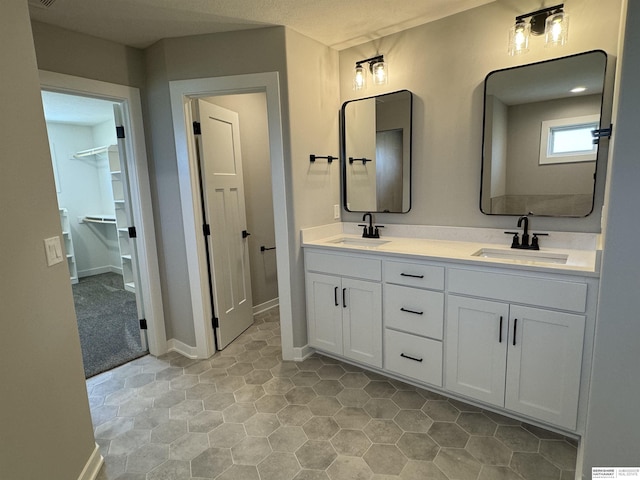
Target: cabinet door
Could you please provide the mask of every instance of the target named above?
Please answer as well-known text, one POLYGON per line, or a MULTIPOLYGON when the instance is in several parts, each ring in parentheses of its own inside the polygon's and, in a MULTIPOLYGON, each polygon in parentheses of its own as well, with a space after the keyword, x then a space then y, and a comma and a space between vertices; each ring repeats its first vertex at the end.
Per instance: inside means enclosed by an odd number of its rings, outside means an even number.
POLYGON ((309 345, 328 352, 342 355, 343 351, 342 324, 342 294, 340 277, 307 272, 306 279, 307 313, 309 345))
POLYGON ((585 316, 511 305, 510 316, 510 330, 505 405, 508 409, 567 428, 575 429, 580 385, 585 316))
POLYGON ((445 376, 446 388, 466 396, 491 404, 502 407, 504 403, 507 340, 509 304, 448 295, 447 320, 445 341, 446 357, 446 371, 445 376))
POLYGON ((351 279, 343 279, 342 284, 344 296, 343 313, 343 326, 344 356, 377 367, 382 367, 382 302, 381 285, 377 283, 351 279))

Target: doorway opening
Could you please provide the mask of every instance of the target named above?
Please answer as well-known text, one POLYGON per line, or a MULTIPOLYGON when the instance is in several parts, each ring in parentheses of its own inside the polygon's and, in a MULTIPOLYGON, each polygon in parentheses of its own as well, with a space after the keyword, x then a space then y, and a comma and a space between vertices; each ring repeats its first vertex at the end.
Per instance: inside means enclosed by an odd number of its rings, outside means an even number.
POLYGON ((266 94, 261 92, 197 98, 191 101, 192 114, 198 126, 194 131, 193 139, 197 156, 199 184, 203 218, 206 259, 211 307, 215 319, 213 331, 217 350, 223 349, 234 339, 254 323, 254 315, 278 306, 277 264, 271 178, 271 165, 266 94))
POLYGON ((277 72, 173 81, 169 82, 179 181, 185 240, 187 251, 187 263, 196 345, 193 355, 198 358, 209 358, 215 351, 211 319, 213 315, 207 276, 205 244, 202 240, 202 226, 203 210, 199 193, 197 155, 195 151, 195 143, 191 139, 193 120, 190 102, 195 98, 262 92, 266 95, 270 164, 269 168, 272 185, 272 203, 274 211, 275 245, 265 245, 264 253, 272 253, 266 249, 277 245, 276 263, 277 267, 277 287, 281 333, 282 355, 285 360, 293 359, 295 355, 293 344, 293 322, 291 284, 292 257, 290 223, 290 207, 287 203, 287 190, 279 81, 277 72))
POLYGON ((42 97, 48 134, 62 230, 70 275, 86 378, 111 369, 148 353, 146 334, 140 321, 144 316, 144 306, 140 296, 135 227, 132 219, 130 187, 126 154, 122 139, 126 134, 122 119, 122 105, 112 101, 43 90, 42 97))

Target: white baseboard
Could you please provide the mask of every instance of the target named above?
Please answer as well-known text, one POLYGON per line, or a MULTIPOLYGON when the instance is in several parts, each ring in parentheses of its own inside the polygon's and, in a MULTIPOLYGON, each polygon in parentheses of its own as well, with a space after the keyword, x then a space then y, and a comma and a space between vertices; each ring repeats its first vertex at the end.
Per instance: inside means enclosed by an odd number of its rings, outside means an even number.
POLYGON ((293 350, 293 361, 302 361, 304 360, 315 352, 315 350, 311 347, 308 345, 306 345, 302 347, 294 347, 293 350))
POLYGON ((110 265, 99 267, 78 271, 78 278, 82 278, 91 276, 106 273, 114 273, 122 275, 122 269, 118 267, 110 265))
POLYGON ((95 480, 104 462, 103 458, 99 451, 99 446, 95 443, 95 448, 84 467, 78 479, 79 480, 95 480))
POLYGON ((197 354, 197 348, 188 345, 176 339, 171 339, 167 341, 167 350, 177 352, 186 357, 191 359, 195 359, 199 358, 197 354))
POLYGON ((254 305, 253 308, 253 315, 255 315, 266 311, 272 308, 279 306, 279 298, 277 297, 273 299, 258 305, 254 305))

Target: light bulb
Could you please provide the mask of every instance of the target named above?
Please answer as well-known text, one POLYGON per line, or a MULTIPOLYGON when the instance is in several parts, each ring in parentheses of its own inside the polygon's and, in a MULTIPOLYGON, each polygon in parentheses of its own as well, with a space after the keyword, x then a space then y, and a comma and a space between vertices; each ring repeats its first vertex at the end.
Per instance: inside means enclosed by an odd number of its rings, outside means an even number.
POLYGON ((364 68, 361 64, 356 64, 354 75, 353 86, 354 90, 363 90, 366 86, 366 73, 364 68))
POLYGON ((566 44, 568 39, 568 15, 563 12, 559 12, 548 17, 545 22, 545 46, 562 46, 566 44))
POLYGON ((372 69, 373 81, 375 85, 383 85, 387 83, 388 77, 387 72, 386 65, 384 61, 380 61, 372 64, 372 69))
POLYGON ((529 37, 531 30, 531 25, 526 22, 522 21, 517 23, 510 29, 509 36, 509 55, 512 56, 525 53, 529 51, 529 37))

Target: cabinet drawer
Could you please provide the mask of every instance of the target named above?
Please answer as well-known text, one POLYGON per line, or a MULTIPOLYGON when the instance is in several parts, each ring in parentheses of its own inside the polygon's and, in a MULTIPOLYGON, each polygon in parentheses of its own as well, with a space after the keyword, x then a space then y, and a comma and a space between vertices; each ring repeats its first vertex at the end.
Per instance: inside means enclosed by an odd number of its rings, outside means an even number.
POLYGON ((384 310, 385 326, 394 328, 411 333, 441 340, 443 333, 444 297, 443 292, 436 292, 387 284, 384 287, 384 310))
POLYGON ((584 312, 586 308, 587 284, 551 279, 530 277, 470 270, 450 269, 448 279, 448 289, 450 293, 458 293, 499 300, 578 312, 584 312))
POLYGON ((384 368, 392 372, 427 383, 437 386, 442 386, 442 342, 396 331, 385 329, 385 359, 384 368))
POLYGON ((355 278, 381 281, 381 261, 374 259, 355 256, 349 256, 328 254, 314 251, 305 251, 305 266, 307 270, 326 273, 355 278))
POLYGON ((390 261, 386 261, 384 271, 384 281, 390 283, 421 288, 440 290, 444 290, 444 267, 440 267, 415 263, 411 263, 390 261))

